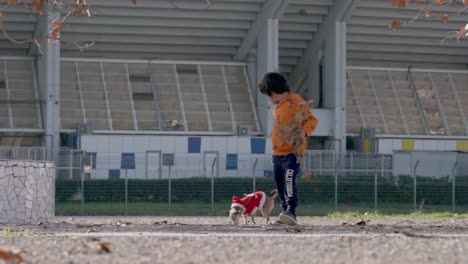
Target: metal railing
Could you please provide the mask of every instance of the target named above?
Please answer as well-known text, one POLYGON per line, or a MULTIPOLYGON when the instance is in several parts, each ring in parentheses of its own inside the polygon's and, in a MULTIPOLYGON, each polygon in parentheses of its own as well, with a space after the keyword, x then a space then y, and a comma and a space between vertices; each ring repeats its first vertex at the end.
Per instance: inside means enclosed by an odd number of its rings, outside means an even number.
POLYGON ((315 175, 333 175, 337 169, 341 175, 373 175, 378 168, 382 176, 392 175, 393 163, 393 156, 386 154, 364 153, 349 152, 342 154, 338 154, 331 150, 329 151, 306 151, 304 169, 311 172, 315 175), (381 159, 382 163, 379 163, 381 159))
POLYGON ((45 149, 44 147, 0 147, 0 159, 7 160, 39 160, 41 161, 46 160, 45 149))

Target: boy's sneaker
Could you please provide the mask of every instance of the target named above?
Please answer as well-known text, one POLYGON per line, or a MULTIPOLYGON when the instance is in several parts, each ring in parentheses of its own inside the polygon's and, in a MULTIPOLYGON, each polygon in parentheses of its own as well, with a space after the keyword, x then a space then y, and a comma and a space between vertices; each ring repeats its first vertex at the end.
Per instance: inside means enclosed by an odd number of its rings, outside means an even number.
POLYGON ((271 223, 274 225, 281 226, 282 225, 286 225, 286 223, 284 223, 284 222, 280 220, 277 220, 271 223))
POLYGON ((279 216, 279 220, 284 223, 288 225, 289 225, 293 226, 298 224, 296 218, 296 216, 289 211, 288 211, 281 213, 279 216))

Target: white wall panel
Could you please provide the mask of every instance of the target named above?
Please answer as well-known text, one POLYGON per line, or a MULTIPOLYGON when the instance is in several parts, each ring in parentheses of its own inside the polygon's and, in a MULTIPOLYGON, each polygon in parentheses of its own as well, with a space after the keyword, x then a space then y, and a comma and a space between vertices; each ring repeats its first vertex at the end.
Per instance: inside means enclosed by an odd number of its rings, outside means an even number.
POLYGON ((118 153, 122 152, 122 140, 121 136, 107 136, 108 138, 108 152, 111 153, 118 153))
MULTIPOLYGON (((249 137, 238 137, 238 141, 237 139, 238 145, 238 149, 237 153, 242 154, 250 154, 251 149, 250 142, 251 138, 249 137)), ((232 152, 235 153, 237 152, 232 152)))
MULTIPOLYGON (((175 144, 175 153, 188 153, 188 137, 172 137, 172 139, 171 139, 175 144)), ((203 139, 202 140, 203 142, 203 139)))
POLYGON ((124 153, 130 152, 129 153, 135 152, 135 148, 134 139, 137 137, 135 136, 120 136, 121 142, 121 151, 124 153))
POLYGON ((166 153, 175 153, 176 150, 175 145, 176 138, 173 136, 163 136, 161 139, 161 150, 166 153))

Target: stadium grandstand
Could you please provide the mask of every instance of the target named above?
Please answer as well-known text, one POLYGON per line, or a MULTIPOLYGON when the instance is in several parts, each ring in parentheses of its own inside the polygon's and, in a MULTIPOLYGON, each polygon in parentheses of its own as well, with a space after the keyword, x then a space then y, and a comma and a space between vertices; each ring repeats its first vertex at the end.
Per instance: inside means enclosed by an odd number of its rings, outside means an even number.
MULTIPOLYGON (((91 18, 68 18, 60 34, 62 41, 21 44, 14 43, 0 35, 0 158, 45 159, 68 164, 68 158, 85 151, 93 169, 92 178, 120 178, 123 170, 130 169, 129 178, 162 178, 163 166, 177 166, 179 160, 180 173, 195 176, 207 175, 213 158, 218 160, 216 174, 224 176, 252 175, 268 175, 271 171, 271 144, 268 139, 272 127, 271 106, 258 92, 257 83, 266 72, 278 71, 286 75, 294 92, 314 101, 313 113, 319 118, 319 127, 309 139, 308 150, 338 153, 355 152, 390 154, 400 150, 451 151, 468 151, 468 70, 467 41, 442 40, 468 18, 466 12, 454 17, 448 22, 419 20, 395 31, 388 27, 392 20, 409 18, 420 10, 416 5, 403 10, 394 9, 388 0, 138 0, 136 6, 129 0, 88 0, 96 14, 91 18), (94 43, 82 52, 75 43, 94 43)), ((53 20, 63 18, 64 12, 51 10, 40 16, 33 15, 26 7, 13 6, 4 10, 4 24, 9 34, 16 39, 45 38, 53 20)), ((434 7, 433 16, 449 11, 457 12, 456 7, 434 7)))

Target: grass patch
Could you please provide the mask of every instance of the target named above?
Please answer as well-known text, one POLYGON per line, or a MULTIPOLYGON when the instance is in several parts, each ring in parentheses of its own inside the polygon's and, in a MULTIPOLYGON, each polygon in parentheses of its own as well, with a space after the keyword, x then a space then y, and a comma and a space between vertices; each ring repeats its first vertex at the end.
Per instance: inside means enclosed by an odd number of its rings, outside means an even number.
MULTIPOLYGON (((399 217, 424 219, 422 218, 434 219, 461 217, 459 218, 468 217, 468 206, 457 206, 457 213, 451 213, 451 206, 446 204, 438 205, 425 205, 422 211, 414 212, 412 204, 390 203, 379 203, 378 211, 374 211, 374 203, 339 204, 336 211, 333 203, 318 203, 300 204, 297 210, 298 216, 320 216, 334 218, 383 218, 388 217, 399 218, 399 217)), ((199 216, 208 215, 223 216, 229 210, 230 200, 214 202, 214 215, 211 204, 203 201, 193 201, 181 203, 172 203, 171 208, 167 202, 155 202, 133 201, 128 203, 127 211, 129 216, 164 216, 168 215, 181 216, 199 216)), ((67 216, 82 215, 83 209, 83 215, 96 216, 106 216, 104 215, 120 216, 125 215, 125 203, 120 201, 116 202, 85 202, 82 209, 80 202, 56 202, 56 215, 67 216)), ((273 216, 278 215, 281 211, 278 200, 272 213, 273 216)))
POLYGON ((25 237, 29 237, 41 235, 38 232, 27 229, 21 230, 11 230, 11 229, 7 227, 2 230, 2 237, 8 239, 6 238, 25 237))
POLYGON ((406 219, 428 220, 445 219, 451 219, 455 218, 459 219, 464 218, 468 218, 468 213, 463 213, 461 214, 449 212, 426 212, 420 211, 404 214, 387 214, 373 211, 371 212, 364 212, 366 213, 358 212, 334 212, 329 214, 325 216, 325 218, 340 219, 374 219, 378 218, 395 219, 405 218, 406 219))

